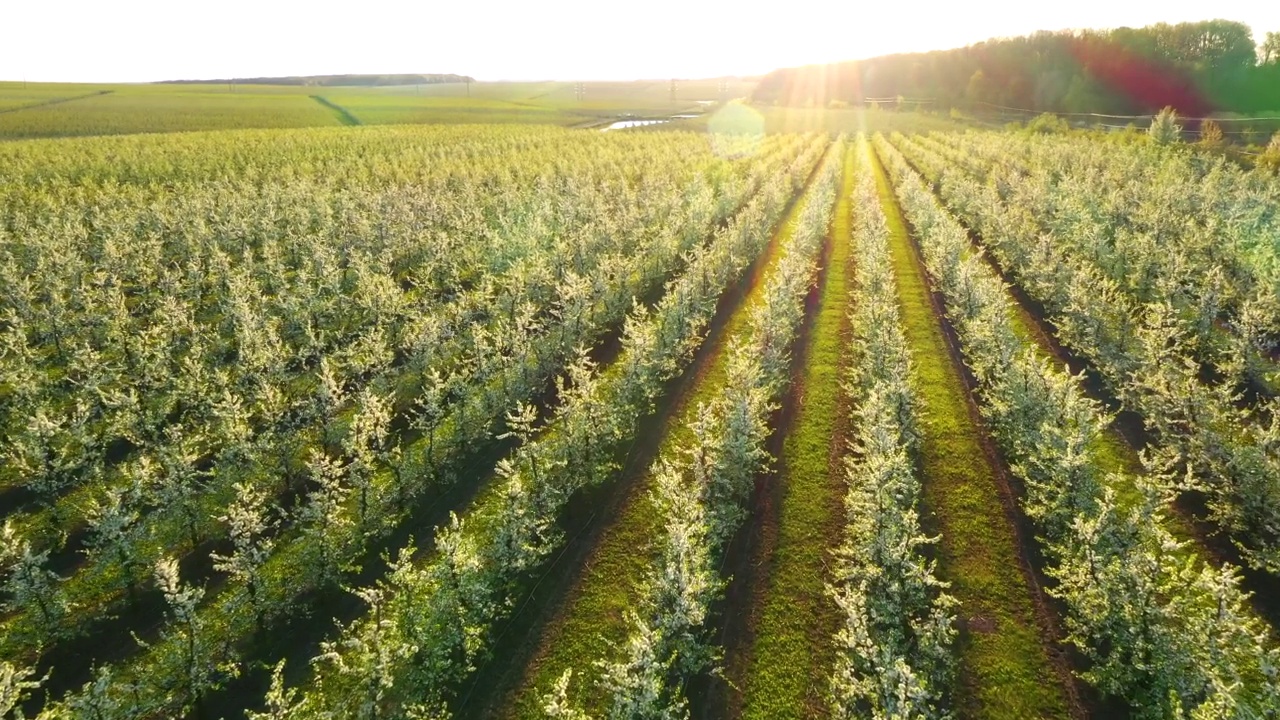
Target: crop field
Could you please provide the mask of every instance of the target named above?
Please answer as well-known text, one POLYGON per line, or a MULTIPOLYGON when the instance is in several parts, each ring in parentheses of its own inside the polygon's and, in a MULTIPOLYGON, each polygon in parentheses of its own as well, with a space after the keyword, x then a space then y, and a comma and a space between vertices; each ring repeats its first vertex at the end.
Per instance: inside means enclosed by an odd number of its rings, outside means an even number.
POLYGON ((872 110, 720 105, 741 88, 659 83, 587 83, 517 83, 406 87, 0 86, 0 241, 0 715, 28 718, 476 719, 1277 718, 1280 687, 1280 181, 1225 154, 1123 135, 962 130, 939 116, 872 110), (623 132, 589 128, 619 115, 670 114, 711 102, 705 117, 623 132))
POLYGON ((28 88, 25 84, 9 83, 0 83, 0 113, 10 113, 21 109, 37 107, 76 98, 86 97, 103 92, 90 86, 77 86, 72 90, 55 85, 34 85, 28 88))
MULTIPOLYGON (((482 82, 373 87, 323 87, 235 84, 177 84, 91 85, 0 82, 0 140, 9 139, 233 129, 325 127, 338 125, 516 123, 586 126, 632 116, 665 118, 673 115, 701 113, 711 105, 748 95, 754 83, 732 79, 721 81, 676 81, 673 94, 671 81, 599 82, 482 82)), ((785 129, 790 132, 816 129, 785 129)))

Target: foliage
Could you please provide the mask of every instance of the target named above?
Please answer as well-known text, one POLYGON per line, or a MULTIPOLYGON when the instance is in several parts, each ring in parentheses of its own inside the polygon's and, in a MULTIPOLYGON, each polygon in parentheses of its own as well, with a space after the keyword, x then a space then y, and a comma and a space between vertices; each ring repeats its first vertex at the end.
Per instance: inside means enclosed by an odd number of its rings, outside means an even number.
POLYGON ((1259 62, 1264 65, 1278 63, 1280 63, 1280 31, 1267 31, 1263 42, 1259 48, 1259 62))
POLYGON ((34 680, 30 679, 36 675, 33 669, 17 666, 7 661, 0 661, 0 716, 12 717, 18 720, 23 720, 24 716, 22 706, 31 691, 39 689, 47 678, 34 680))
POLYGON ((1065 119, 1051 113, 1043 113, 1027 122, 1026 131, 1035 134, 1058 134, 1070 132, 1070 126, 1065 119))
POLYGON ((7 575, 3 589, 10 598, 5 609, 24 612, 43 628, 56 628, 68 609, 65 595, 59 586, 62 578, 47 568, 49 551, 34 552, 30 542, 16 533, 11 523, 6 521, 0 534, 0 565, 7 575))
POLYGON ((1212 120, 1206 120, 1201 123, 1198 144, 1205 149, 1219 149, 1224 145, 1225 141, 1224 135, 1220 125, 1216 122, 1212 120))
MULTIPOLYGON (((663 353, 686 352, 714 288, 745 262, 762 231, 751 226, 781 206, 793 177, 819 148, 819 138, 765 139, 757 157, 719 159, 696 134, 612 135, 490 128, 424 130, 408 128, 344 137, 324 132, 296 133, 285 146, 260 133, 243 133, 237 154, 216 151, 228 139, 195 135, 6 145, 0 225, 26 229, 0 246, 6 289, 0 375, 0 431, 37 467, 59 468, 45 500, 10 512, 3 572, 11 611, 0 622, 0 644, 7 657, 35 659, 46 648, 105 626, 136 590, 164 579, 174 604, 155 641, 111 668, 110 681, 70 693, 48 712, 120 701, 145 714, 175 714, 241 671, 255 640, 332 593, 372 550, 385 546, 419 500, 445 491, 499 430, 508 409, 527 403, 563 374, 559 395, 582 413, 556 450, 597 483, 607 477, 613 451, 589 431, 605 406, 579 353, 619 324, 635 330, 649 323, 644 311, 627 312, 702 255, 703 241, 759 194, 703 264, 696 295, 684 292, 661 326, 663 353), (166 556, 194 561, 191 551, 207 541, 216 548, 212 564, 227 577, 193 604, 178 601, 202 590, 150 570, 166 556), (65 581, 48 570, 48 554, 70 549, 64 530, 88 528, 88 556, 65 581)), ((633 372, 666 372, 669 360, 643 355, 633 372)), ((12 488, 34 480, 3 463, 0 482, 12 488)), ((643 373, 632 380, 652 393, 658 381, 643 373)), ((529 498, 515 491, 506 498, 517 511, 529 498)), ((542 525, 506 536, 513 546, 542 525)))
MULTIPOLYGON (((1023 348, 1009 320, 1008 303, 1002 284, 977 256, 966 256, 967 236, 956 220, 943 210, 896 150, 882 142, 881 147, 896 167, 900 195, 914 224, 922 229, 926 261, 942 288, 984 400, 983 407, 1013 468, 1028 486, 1023 508, 1039 527, 1058 586, 1054 591, 1067 604, 1069 638, 1092 662, 1085 677, 1105 694, 1125 699, 1140 717, 1170 717, 1189 710, 1200 717, 1230 708, 1225 717, 1254 717, 1277 702, 1276 676, 1280 651, 1270 645, 1265 628, 1250 612, 1235 567, 1216 569, 1178 551, 1178 544, 1165 529, 1162 516, 1167 499, 1162 489, 1176 484, 1159 452, 1147 460, 1149 478, 1137 480, 1138 502, 1125 509, 1118 504, 1113 488, 1126 483, 1100 477, 1091 441, 1099 432, 1103 414, 1084 396, 1077 378, 1062 373, 1023 348)), ((973 197, 953 202, 978 217, 999 206, 974 204, 973 197)))
POLYGON ((854 357, 846 387, 853 397, 855 434, 844 463, 847 481, 845 542, 836 550, 837 582, 830 590, 845 619, 835 641, 839 652, 831 681, 831 708, 833 718, 945 718, 954 669, 951 647, 956 634, 951 608, 956 604, 934 575, 934 563, 925 556, 934 540, 922 535, 917 508, 920 487, 913 461, 917 449, 916 400, 912 391, 909 353, 898 317, 896 293, 887 246, 888 232, 871 169, 868 144, 860 138, 858 183, 854 195, 858 208, 854 241, 860 261, 856 273, 858 301, 851 315, 854 357))
POLYGON ((752 102, 774 102, 798 107, 834 99, 860 103, 866 98, 902 97, 926 101, 939 112, 959 107, 996 115, 985 103, 1037 112, 1075 112, 1132 115, 1152 113, 1169 104, 1187 116, 1198 117, 1215 110, 1251 113, 1266 113, 1280 106, 1280 62, 1258 63, 1250 28, 1239 22, 1211 20, 1131 28, 1038 32, 1028 36, 991 39, 961 48, 920 53, 903 53, 853 61, 779 69, 764 76, 752 94, 752 102))
POLYGON ((1152 141, 1159 145, 1177 144, 1181 138, 1182 126, 1177 123, 1178 117, 1176 112, 1172 107, 1166 106, 1154 117, 1148 130, 1148 134, 1152 141))
POLYGON ((1274 173, 1280 171, 1280 132, 1277 132, 1271 139, 1267 146, 1256 160, 1256 165, 1264 170, 1274 173))

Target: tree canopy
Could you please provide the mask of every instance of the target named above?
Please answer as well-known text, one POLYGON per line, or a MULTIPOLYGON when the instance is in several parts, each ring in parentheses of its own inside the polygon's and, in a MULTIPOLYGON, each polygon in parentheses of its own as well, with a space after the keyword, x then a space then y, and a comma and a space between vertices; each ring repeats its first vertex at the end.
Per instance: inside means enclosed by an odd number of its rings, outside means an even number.
POLYGON ((1087 112, 1125 114, 1152 113, 1170 105, 1181 114, 1194 116, 1216 111, 1249 112, 1280 110, 1280 33, 1268 33, 1262 45, 1255 46, 1250 27, 1240 22, 1213 20, 1178 24, 1163 23, 1141 28, 1049 32, 987 41, 959 49, 883 56, 864 60, 777 70, 764 77, 753 95, 753 100, 788 105, 824 105, 833 100, 860 103, 870 98, 904 97, 910 100, 927 100, 939 107, 980 108, 996 104, 1039 112, 1087 112))

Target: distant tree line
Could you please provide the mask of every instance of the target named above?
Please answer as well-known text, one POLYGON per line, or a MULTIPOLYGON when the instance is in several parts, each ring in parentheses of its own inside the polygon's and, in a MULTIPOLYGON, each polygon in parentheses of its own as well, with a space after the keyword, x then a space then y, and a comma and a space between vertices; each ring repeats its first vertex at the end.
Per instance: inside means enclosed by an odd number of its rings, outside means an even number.
POLYGON ((864 60, 777 70, 764 77, 753 94, 753 100, 796 106, 847 103, 860 104, 876 98, 928 99, 938 108, 980 109, 996 104, 1042 112, 1090 112, 1116 114, 1146 114, 1170 105, 1183 115, 1200 116, 1214 111, 1248 113, 1280 110, 1280 33, 1270 32, 1257 47, 1247 24, 1224 20, 1171 24, 1162 23, 1142 28, 1048 32, 1007 39, 995 39, 959 49, 883 56, 864 60))
POLYGON ((386 86, 474 82, 474 77, 452 74, 345 74, 339 75, 268 77, 205 80, 184 80, 164 81, 159 84, 236 84, 259 85, 316 86, 386 86))

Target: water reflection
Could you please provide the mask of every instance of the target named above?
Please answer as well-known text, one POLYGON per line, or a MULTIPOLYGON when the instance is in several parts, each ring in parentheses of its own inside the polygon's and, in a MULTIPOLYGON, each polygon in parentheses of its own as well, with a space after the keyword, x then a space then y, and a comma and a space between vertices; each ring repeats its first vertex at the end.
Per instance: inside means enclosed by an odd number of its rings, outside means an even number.
POLYGON ((604 128, 603 131, 636 127, 658 124, 669 122, 669 120, 661 119, 650 119, 646 120, 629 120, 617 121, 604 128))

